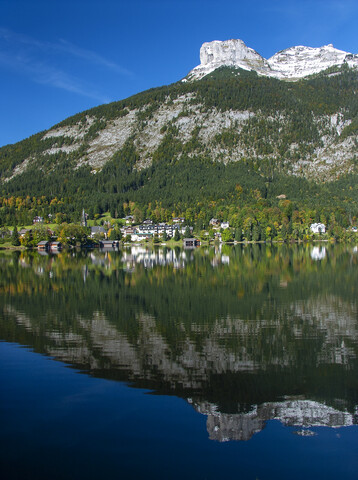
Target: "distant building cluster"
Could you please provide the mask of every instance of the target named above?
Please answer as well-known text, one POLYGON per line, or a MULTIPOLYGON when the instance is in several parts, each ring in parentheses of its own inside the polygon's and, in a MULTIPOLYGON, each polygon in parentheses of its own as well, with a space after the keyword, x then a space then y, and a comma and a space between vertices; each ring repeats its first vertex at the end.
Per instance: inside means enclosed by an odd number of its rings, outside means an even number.
MULTIPOLYGON (((166 223, 159 223, 155 224, 152 220, 147 219, 141 225, 133 225, 134 221, 132 216, 126 216, 125 221, 126 225, 120 229, 122 237, 130 236, 132 241, 137 241, 154 238, 154 236, 162 237, 166 233, 167 239, 175 237, 175 232, 178 231, 181 236, 188 232, 192 233, 194 227, 188 227, 184 225, 186 219, 182 218, 177 218, 173 219, 173 224, 170 225, 166 223)), ((106 240, 108 231, 104 226, 94 226, 90 227, 90 238, 102 237, 106 240)))
POLYGON ((215 218, 212 218, 209 223, 209 224, 212 228, 221 229, 226 229, 230 227, 229 222, 225 221, 226 222, 221 222, 221 221, 215 218))
MULTIPOLYGON (((177 220, 174 224, 170 225, 165 223, 154 224, 152 220, 145 220, 141 225, 135 226, 127 226, 122 228, 121 232, 123 236, 131 236, 132 241, 136 241, 147 238, 149 239, 154 237, 155 235, 162 236, 166 234, 168 238, 173 238, 177 230, 182 236, 188 227, 184 227, 184 219, 174 219, 173 221, 177 220)), ((191 233, 194 227, 189 227, 191 233)))

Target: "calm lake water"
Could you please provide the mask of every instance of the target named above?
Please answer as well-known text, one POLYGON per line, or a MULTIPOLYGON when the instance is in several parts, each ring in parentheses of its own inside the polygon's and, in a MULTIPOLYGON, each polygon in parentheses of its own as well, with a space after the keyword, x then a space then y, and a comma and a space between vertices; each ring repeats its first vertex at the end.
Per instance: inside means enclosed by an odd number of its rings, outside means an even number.
POLYGON ((119 251, 62 253, 54 254, 0 252, 0 475, 2 479, 40 480, 69 479, 223 479, 358 479, 358 248, 354 246, 272 246, 251 245, 190 250, 149 249, 138 247, 119 251))

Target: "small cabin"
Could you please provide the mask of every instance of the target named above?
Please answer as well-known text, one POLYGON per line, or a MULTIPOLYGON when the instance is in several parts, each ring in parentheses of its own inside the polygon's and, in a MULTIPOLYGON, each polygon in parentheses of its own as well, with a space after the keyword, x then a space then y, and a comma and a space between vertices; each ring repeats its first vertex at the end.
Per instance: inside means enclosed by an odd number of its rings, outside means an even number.
POLYGON ((32 229, 28 229, 25 228, 21 229, 20 229, 18 233, 20 235, 18 236, 23 238, 26 234, 27 233, 32 233, 32 229))
POLYGON ((62 249, 62 245, 61 242, 57 242, 58 241, 54 242, 51 242, 49 245, 50 250, 53 251, 58 251, 62 249))
POLYGON ((37 245, 38 250, 45 251, 47 251, 49 248, 49 242, 44 240, 45 241, 40 241, 37 245))

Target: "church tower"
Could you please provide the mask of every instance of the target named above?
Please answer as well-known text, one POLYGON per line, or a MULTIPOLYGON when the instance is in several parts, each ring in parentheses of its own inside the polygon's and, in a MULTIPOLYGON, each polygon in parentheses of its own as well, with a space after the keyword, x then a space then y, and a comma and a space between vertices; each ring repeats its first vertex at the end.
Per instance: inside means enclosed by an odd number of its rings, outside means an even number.
POLYGON ((85 227, 87 227, 87 216, 84 210, 83 208, 81 220, 81 225, 85 227))

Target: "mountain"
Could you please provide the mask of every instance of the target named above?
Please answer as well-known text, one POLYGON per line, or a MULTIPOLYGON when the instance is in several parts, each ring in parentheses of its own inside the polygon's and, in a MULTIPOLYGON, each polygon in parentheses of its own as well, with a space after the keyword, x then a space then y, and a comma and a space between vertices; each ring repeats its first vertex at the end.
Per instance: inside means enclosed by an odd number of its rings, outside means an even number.
POLYGON ((7 200, 1 203, 1 198, 18 197, 45 197, 51 211, 79 212, 84 204, 96 211, 115 210, 120 212, 130 201, 140 205, 146 217, 145 206, 157 202, 169 211, 182 212, 202 202, 220 201, 227 205, 251 204, 261 198, 271 205, 277 204, 276 197, 283 195, 300 205, 348 209, 351 220, 358 211, 357 203, 358 89, 357 55, 346 54, 329 46, 318 49, 295 47, 278 53, 267 61, 240 40, 205 43, 201 49, 201 65, 190 72, 186 78, 171 85, 148 90, 121 101, 103 105, 70 117, 54 127, 15 144, 0 148, 0 218, 10 218, 12 210, 7 200), (304 78, 296 78, 315 73, 304 78))
POLYGON ((225 41, 215 41, 204 43, 200 50, 200 64, 191 71, 186 78, 190 80, 202 78, 217 69, 223 66, 228 66, 256 72, 261 75, 282 79, 294 80, 318 73, 331 67, 338 65, 346 65, 353 68, 358 68, 358 55, 354 55, 334 48, 332 44, 318 48, 299 46, 292 47, 277 53, 267 60, 251 48, 247 47, 242 40, 233 39, 225 41))

